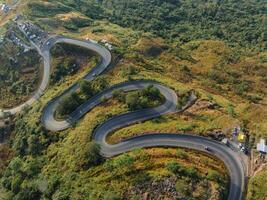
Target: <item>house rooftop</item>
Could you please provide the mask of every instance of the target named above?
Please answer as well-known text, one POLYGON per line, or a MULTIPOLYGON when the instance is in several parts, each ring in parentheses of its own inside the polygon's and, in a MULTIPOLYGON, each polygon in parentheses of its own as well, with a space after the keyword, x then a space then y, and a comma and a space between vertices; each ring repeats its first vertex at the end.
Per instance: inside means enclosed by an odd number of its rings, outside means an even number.
POLYGON ((257 151, 265 153, 267 153, 267 149, 266 140, 264 139, 260 139, 260 141, 257 145, 257 151))

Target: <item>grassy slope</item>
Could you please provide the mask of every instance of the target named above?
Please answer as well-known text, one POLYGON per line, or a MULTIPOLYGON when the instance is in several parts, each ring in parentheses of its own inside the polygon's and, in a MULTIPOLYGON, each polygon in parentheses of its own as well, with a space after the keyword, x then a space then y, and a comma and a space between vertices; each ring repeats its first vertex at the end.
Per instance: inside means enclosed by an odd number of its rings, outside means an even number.
MULTIPOLYGON (((124 81, 127 78, 122 76, 122 72, 127 66, 131 65, 141 72, 132 76, 133 79, 148 78, 154 79, 172 87, 179 93, 192 89, 196 90, 203 102, 212 102, 221 106, 215 109, 203 108, 199 110, 199 106, 195 106, 187 112, 180 115, 165 116, 159 120, 154 120, 128 127, 119 131, 112 136, 111 141, 117 141, 123 137, 150 131, 163 132, 180 132, 186 130, 196 133, 204 134, 213 129, 221 128, 227 131, 235 125, 245 120, 249 121, 247 126, 254 135, 266 134, 266 117, 262 115, 263 111, 267 109, 264 104, 265 98, 259 104, 251 104, 247 99, 235 94, 228 84, 223 85, 224 89, 216 87, 217 83, 211 89, 210 87, 214 82, 206 78, 207 72, 215 66, 235 49, 230 49, 227 45, 220 41, 213 40, 197 41, 193 41, 183 46, 184 50, 176 49, 174 43, 167 43, 170 49, 165 50, 156 57, 147 57, 147 52, 151 51, 145 47, 156 46, 164 49, 165 41, 159 38, 149 39, 151 36, 138 31, 134 31, 129 28, 123 28, 105 21, 95 21, 91 26, 79 29, 79 31, 69 31, 60 24, 60 19, 65 19, 63 14, 59 12, 47 18, 43 17, 34 19, 36 23, 48 22, 43 26, 46 30, 67 35, 78 38, 107 39, 117 45, 124 54, 124 59, 118 63, 116 67, 109 72, 112 84, 124 81), (231 117, 228 110, 231 103, 234 107, 235 114, 231 117), (190 70, 190 76, 183 71, 183 65, 186 65, 190 70)), ((79 166, 85 158, 86 153, 84 150, 94 127, 104 121, 112 115, 123 113, 127 110, 115 101, 108 101, 108 105, 100 106, 89 113, 73 128, 59 133, 62 141, 51 144, 46 153, 47 162, 42 171, 48 178, 55 174, 59 174, 63 180, 63 188, 69 186, 74 181, 70 181, 68 175, 77 171, 77 165, 79 166)), ((40 114, 43 107, 50 99, 56 96, 66 88, 75 82, 87 72, 86 68, 72 77, 68 77, 57 86, 51 86, 47 91, 38 104, 33 107, 26 116, 29 124, 39 123, 40 114)), ((242 54, 242 58, 236 63, 226 65, 237 71, 244 66, 250 69, 250 67, 257 66, 264 71, 266 67, 266 54, 242 54)), ((76 181, 73 187, 74 195, 80 195, 85 192, 87 187, 90 188, 90 184, 82 187, 77 183, 81 180, 87 182, 89 177, 99 172, 97 168, 90 171, 79 171, 79 177, 76 181), (80 187, 81 192, 76 190, 80 187)), ((253 74, 253 86, 251 92, 254 95, 261 95, 266 91, 257 91, 253 88, 261 88, 265 90, 265 83, 261 81, 261 77, 257 74, 253 74)), ((113 186, 120 194, 123 190, 123 186, 119 185, 116 181, 113 186)), ((106 180, 100 175, 99 179, 102 185, 106 180)), ((99 165, 100 170, 104 167, 99 165)))
POLYGON ((5 42, 5 44, 0 46, 2 60, 1 67, 0 66, 1 75, 5 77, 1 81, 1 88, 0 90, 2 94, 0 98, 1 101, 0 106, 2 108, 8 108, 13 107, 21 103, 26 101, 33 92, 38 87, 40 75, 40 57, 37 52, 38 51, 33 50, 22 54, 18 56, 17 53, 21 51, 17 46, 10 42, 5 42), (20 64, 10 64, 10 58, 15 59, 20 64), (31 69, 31 71, 27 73, 23 73, 23 70, 28 70, 26 69, 31 69), (16 86, 13 88, 19 88, 12 91, 11 87, 16 86))
POLYGON ((262 200, 266 199, 267 193, 267 183, 266 185, 267 177, 267 172, 266 168, 265 168, 254 177, 250 180, 249 185, 248 194, 247 199, 250 200, 257 199, 262 200))

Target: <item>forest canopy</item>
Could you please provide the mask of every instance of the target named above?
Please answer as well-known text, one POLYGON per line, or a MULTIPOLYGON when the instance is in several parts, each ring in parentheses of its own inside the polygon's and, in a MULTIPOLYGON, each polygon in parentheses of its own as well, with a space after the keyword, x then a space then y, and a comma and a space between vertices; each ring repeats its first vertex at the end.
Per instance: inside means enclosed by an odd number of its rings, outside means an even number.
POLYGON ((239 45, 244 47, 255 48, 261 51, 266 50, 267 46, 267 32, 266 11, 266 1, 262 0, 260 1, 252 0, 248 1, 242 0, 215 0, 211 1, 201 0, 124 0, 70 0, 66 1, 60 0, 64 4, 82 12, 86 15, 94 19, 106 19, 112 22, 120 25, 124 27, 131 27, 135 29, 151 32, 158 36, 172 40, 177 40, 182 43, 198 39, 219 39, 227 41, 230 45, 235 46, 239 45))

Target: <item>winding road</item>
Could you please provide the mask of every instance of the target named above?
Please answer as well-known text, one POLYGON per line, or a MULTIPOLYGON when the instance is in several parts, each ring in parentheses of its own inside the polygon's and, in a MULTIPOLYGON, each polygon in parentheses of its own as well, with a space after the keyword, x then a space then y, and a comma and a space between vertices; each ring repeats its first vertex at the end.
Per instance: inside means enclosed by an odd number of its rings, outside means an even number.
MULTIPOLYGON (((161 93, 166 99, 164 103, 158 107, 140 110, 113 117, 96 128, 93 134, 93 138, 101 147, 101 154, 106 157, 112 157, 137 148, 160 147, 181 147, 205 152, 214 156, 223 161, 229 171, 230 181, 229 195, 228 200, 242 200, 245 186, 245 168, 242 164, 241 157, 234 151, 225 145, 216 141, 204 137, 189 135, 182 135, 166 133, 158 134, 151 134, 130 138, 114 145, 108 144, 106 141, 107 135, 116 130, 138 122, 150 119, 169 113, 174 113, 178 112, 177 107, 177 95, 173 90, 157 82, 148 80, 141 80, 118 84, 107 89, 96 95, 80 106, 65 120, 61 121, 57 121, 54 117, 55 110, 64 96, 78 89, 77 83, 69 88, 60 95, 52 100, 45 106, 41 120, 45 128, 52 131, 58 131, 66 129, 76 122, 84 115, 96 106, 100 104, 103 97, 107 98, 111 98, 114 90, 120 89, 126 91, 136 90, 152 84, 159 89, 161 93), (205 146, 209 147, 209 151, 205 150, 205 146)), ((73 39, 60 36, 53 36, 38 50, 44 61, 44 70, 42 83, 34 96, 25 103, 13 109, 8 110, 13 114, 20 111, 26 105, 30 105, 36 101, 44 92, 49 82, 50 70, 50 48, 57 43, 67 43, 80 46, 91 50, 97 53, 102 57, 101 62, 83 78, 90 81, 96 76, 104 72, 111 62, 111 54, 108 50, 101 46, 92 42, 73 39)), ((189 104, 193 102, 192 98, 189 104)))

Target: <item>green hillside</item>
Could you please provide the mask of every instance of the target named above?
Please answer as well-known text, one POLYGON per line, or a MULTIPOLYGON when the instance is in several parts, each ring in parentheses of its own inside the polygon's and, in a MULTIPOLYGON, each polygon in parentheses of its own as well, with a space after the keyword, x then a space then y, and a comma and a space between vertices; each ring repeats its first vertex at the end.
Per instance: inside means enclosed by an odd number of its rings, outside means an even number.
MULTIPOLYGON (((194 91, 199 100, 185 112, 165 115, 145 122, 125 127, 107 136, 110 143, 117 143, 130 137, 150 133, 187 133, 214 138, 216 131, 222 131, 227 137, 231 137, 233 128, 239 125, 248 135, 248 146, 254 148, 259 138, 267 137, 267 98, 267 41, 266 0, 235 1, 171 0, 27 0, 22 2, 19 12, 23 14, 24 19, 30 21, 49 33, 63 35, 79 39, 107 40, 113 45, 112 56, 112 66, 101 76, 91 83, 79 80, 101 60, 92 52, 73 45, 57 44, 52 50, 52 67, 50 83, 43 96, 32 107, 28 107, 11 119, 12 129, 10 140, 4 145, 0 145, 0 198, 13 200, 91 200, 144 199, 146 195, 152 199, 179 199, 202 200, 211 199, 222 200, 227 199, 229 179, 227 170, 223 164, 215 158, 198 152, 181 149, 163 148, 139 149, 105 160, 99 153, 99 146, 92 141, 92 134, 96 127, 112 117, 131 111, 158 105, 164 101, 160 95, 153 99, 148 88, 130 93, 116 92, 113 99, 103 99, 102 103, 88 113, 69 129, 59 132, 50 132, 41 125, 42 112, 48 102, 56 97, 75 83, 79 82, 79 89, 72 95, 67 97, 57 109, 56 118, 61 119, 66 117, 78 106, 107 87, 130 80, 153 79, 171 88, 179 95, 178 108, 182 107, 188 99, 190 91, 194 91)), ((18 68, 10 65, 7 58, 15 51, 15 46, 9 44, 1 45, 0 88, 1 93, 0 108, 16 105, 26 100, 38 85, 39 75, 41 68, 35 52, 21 60, 18 68), (28 65, 33 66, 35 71, 26 76, 19 72, 28 65)), ((247 196, 247 200, 264 200, 267 194, 261 191, 266 188, 265 170, 249 180, 247 196)), ((7 29, 14 25, 11 21, 7 29)))

